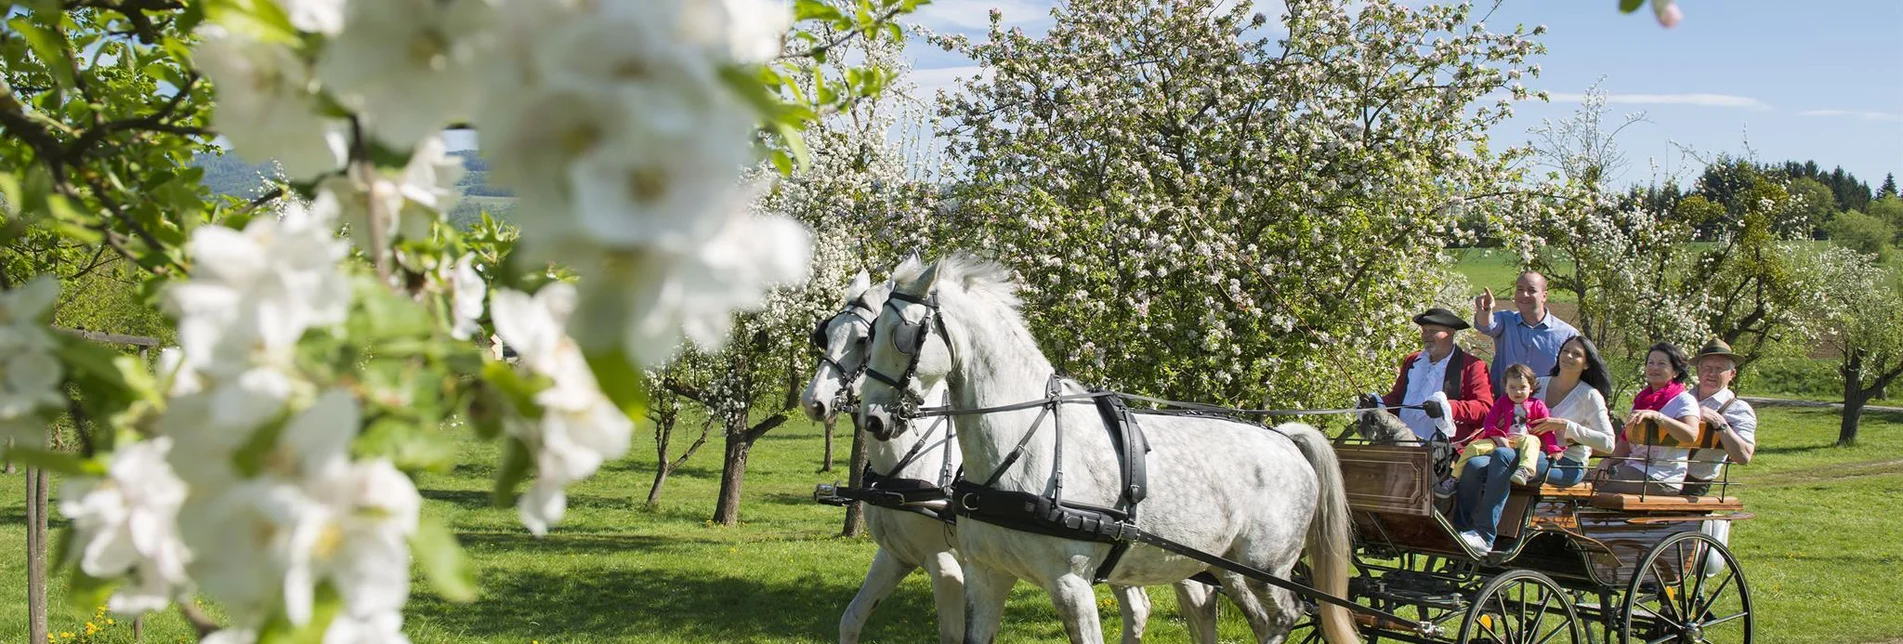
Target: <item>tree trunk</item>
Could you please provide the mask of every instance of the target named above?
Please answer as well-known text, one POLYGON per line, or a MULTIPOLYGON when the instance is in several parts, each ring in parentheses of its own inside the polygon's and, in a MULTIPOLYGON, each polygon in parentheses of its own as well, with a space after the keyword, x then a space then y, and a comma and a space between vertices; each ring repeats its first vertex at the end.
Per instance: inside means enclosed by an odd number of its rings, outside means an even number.
MULTIPOLYGON (((856 487, 863 485, 863 473, 867 465, 868 457, 867 452, 868 448, 863 431, 859 430, 859 425, 855 421, 849 466, 849 486, 856 487)), ((864 512, 863 503, 853 502, 848 505, 841 536, 852 538, 861 537, 865 531, 864 512)))
POLYGON ((669 463, 664 457, 659 464, 653 481, 645 502, 645 507, 651 508, 656 507, 664 484, 672 469, 669 463))
POLYGON ((724 526, 735 526, 738 521, 738 511, 747 460, 751 445, 744 427, 738 428, 730 427, 727 433, 726 446, 720 489, 713 521, 724 526))
POLYGON ((836 419, 824 423, 824 455, 822 465, 821 472, 832 472, 835 459, 834 452, 834 444, 836 419))
POLYGON ((48 493, 46 489, 48 482, 44 471, 35 467, 25 467, 27 503, 27 599, 29 615, 29 632, 27 641, 35 643, 47 641, 48 630, 47 613, 47 575, 45 551, 45 529, 48 493))
POLYGON ((1863 407, 1871 395, 1862 388, 1862 351, 1854 348, 1847 351, 1840 369, 1844 386, 1844 406, 1841 413, 1840 432, 1836 445, 1840 447, 1849 447, 1855 444, 1863 407))

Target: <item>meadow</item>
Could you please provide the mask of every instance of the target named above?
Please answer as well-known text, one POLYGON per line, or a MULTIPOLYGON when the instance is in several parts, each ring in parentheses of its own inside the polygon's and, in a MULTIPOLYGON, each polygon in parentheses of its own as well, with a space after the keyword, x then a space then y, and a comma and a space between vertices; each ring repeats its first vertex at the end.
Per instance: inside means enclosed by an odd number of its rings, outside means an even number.
MULTIPOLYGON (((513 509, 491 507, 488 492, 498 454, 487 443, 464 442, 466 467, 420 479, 428 513, 448 519, 475 562, 483 595, 466 606, 440 601, 419 576, 405 630, 415 642, 715 642, 805 643, 834 641, 837 617, 853 595, 875 548, 869 540, 838 538, 843 511, 811 502, 813 483, 844 478, 843 471, 819 472, 822 429, 801 419, 765 436, 755 449, 740 526, 726 529, 708 523, 718 485, 719 450, 710 445, 671 477, 658 508, 639 507, 653 475, 652 435, 639 437, 632 453, 571 491, 570 515, 548 538, 536 539, 519 526, 513 509)), ((1758 605, 1761 642, 1808 644, 1884 642, 1903 637, 1903 604, 1894 601, 1896 570, 1903 565, 1903 543, 1893 537, 1900 524, 1889 510, 1903 494, 1903 415, 1870 414, 1860 447, 1833 448, 1837 415, 1830 410, 1778 408, 1763 411, 1764 442, 1757 461, 1737 472, 1753 519, 1737 525, 1733 539, 1758 605)), ((17 642, 25 630, 23 476, 0 476, 0 580, 0 641, 17 642)), ((921 642, 935 638, 929 585, 917 574, 876 612, 866 632, 867 642, 921 642)), ((1021 584, 1012 597, 1001 642, 1062 641, 1061 628, 1043 592, 1021 584)), ((52 624, 57 642, 130 642, 128 622, 68 610, 56 603, 52 624), (99 632, 82 639, 89 621, 99 632)), ((1162 642, 1188 641, 1168 588, 1154 588, 1150 640, 1162 642)), ((172 642, 187 638, 184 623, 170 613, 152 618, 145 641, 172 642)), ((1248 631, 1232 609, 1223 611, 1223 639, 1245 642, 1248 631)), ((1121 628, 1107 590, 1099 588, 1107 634, 1121 628)), ((64 585, 55 579, 54 597, 63 597, 64 585)), ((55 521, 55 539, 65 526, 55 521)))

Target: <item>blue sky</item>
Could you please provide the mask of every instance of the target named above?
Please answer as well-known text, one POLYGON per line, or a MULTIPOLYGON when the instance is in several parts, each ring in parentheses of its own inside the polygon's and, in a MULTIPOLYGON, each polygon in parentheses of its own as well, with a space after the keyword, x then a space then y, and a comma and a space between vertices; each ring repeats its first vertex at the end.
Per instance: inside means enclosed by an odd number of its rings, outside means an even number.
MULTIPOLYGON (((1647 8, 1633 14, 1618 13, 1615 0, 1507 0, 1487 22, 1491 30, 1510 30, 1513 24, 1548 25, 1547 54, 1536 60, 1544 73, 1527 85, 1553 93, 1552 103, 1516 103, 1516 117, 1493 131, 1495 140, 1521 144, 1542 118, 1564 119, 1578 108, 1578 97, 1597 81, 1610 96, 1614 115, 1644 111, 1649 121, 1627 129, 1618 139, 1630 162, 1620 181, 1645 183, 1653 177, 1652 164, 1688 180, 1703 166, 1679 151, 1687 146, 1706 159, 1717 153, 1752 154, 1760 161, 1813 160, 1827 168, 1840 165, 1875 187, 1886 173, 1903 171, 1903 0, 1679 0, 1685 19, 1673 30, 1660 27, 1647 8)), ((913 17, 927 28, 984 38, 988 9, 998 7, 1007 21, 1035 34, 1048 25, 1051 0, 936 0, 913 17)), ((975 73, 970 61, 916 41, 909 47, 922 97, 960 75, 975 73)), ((1273 18, 1280 7, 1272 0, 1257 2, 1273 18)))

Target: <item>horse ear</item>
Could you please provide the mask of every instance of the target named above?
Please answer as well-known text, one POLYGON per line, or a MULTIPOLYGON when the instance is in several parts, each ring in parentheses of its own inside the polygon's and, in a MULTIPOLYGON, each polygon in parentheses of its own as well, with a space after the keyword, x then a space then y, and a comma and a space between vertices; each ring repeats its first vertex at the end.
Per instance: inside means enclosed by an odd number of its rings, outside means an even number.
POLYGON ((918 273, 921 269, 922 262, 916 251, 910 254, 893 270, 892 275, 895 277, 899 275, 911 273, 918 273))
POLYGON ((904 290, 914 294, 923 294, 929 292, 935 288, 940 271, 941 262, 934 262, 926 268, 924 272, 904 290))
POLYGON ((862 268, 854 277, 846 290, 846 294, 841 306, 846 306, 855 299, 860 297, 869 289, 871 284, 869 273, 862 268))

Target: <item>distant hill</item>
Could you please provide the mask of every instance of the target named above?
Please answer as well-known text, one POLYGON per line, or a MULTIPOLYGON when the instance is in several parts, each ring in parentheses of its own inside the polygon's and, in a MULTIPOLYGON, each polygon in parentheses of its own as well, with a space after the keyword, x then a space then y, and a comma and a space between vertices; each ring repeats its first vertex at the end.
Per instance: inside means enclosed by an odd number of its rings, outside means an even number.
POLYGON ((252 164, 239 157, 236 153, 227 151, 223 154, 200 154, 193 157, 191 165, 206 170, 201 183, 215 193, 249 199, 255 198, 261 195, 269 177, 274 177, 277 173, 272 162, 252 164))
MULTIPOLYGON (((466 171, 456 186, 466 198, 455 206, 449 214, 451 221, 464 228, 479 220, 479 213, 486 211, 496 218, 506 218, 513 209, 513 193, 508 190, 487 183, 488 163, 473 150, 455 150, 448 154, 462 160, 466 171)), ((272 162, 251 164, 230 150, 220 154, 201 154, 194 157, 190 164, 205 169, 205 175, 201 183, 215 193, 250 199, 260 196, 267 184, 277 173, 272 162)))

